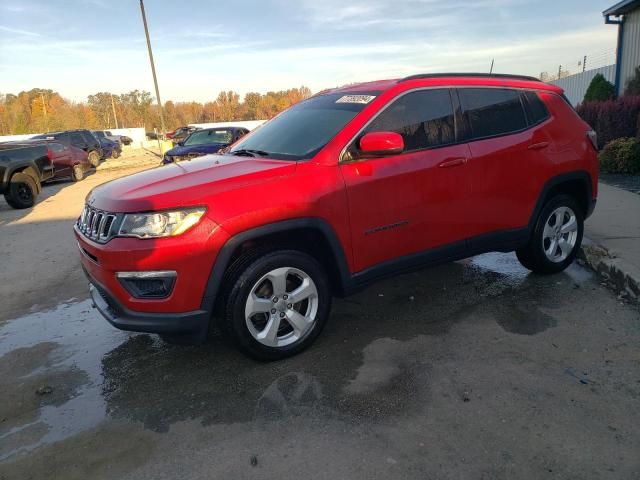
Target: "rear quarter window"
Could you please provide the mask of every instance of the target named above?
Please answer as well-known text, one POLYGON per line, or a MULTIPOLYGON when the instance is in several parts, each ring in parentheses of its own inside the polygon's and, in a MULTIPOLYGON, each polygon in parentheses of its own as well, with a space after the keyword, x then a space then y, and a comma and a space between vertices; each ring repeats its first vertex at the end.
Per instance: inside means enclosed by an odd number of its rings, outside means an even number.
POLYGON ((491 137, 516 132, 524 129, 528 126, 518 90, 510 89, 484 88, 463 88, 458 91, 463 110, 469 121, 473 139, 491 137))
POLYGON ((549 113, 544 103, 536 92, 530 91, 525 91, 523 94, 523 101, 528 120, 530 125, 535 125, 542 122, 548 118, 549 118, 549 113))

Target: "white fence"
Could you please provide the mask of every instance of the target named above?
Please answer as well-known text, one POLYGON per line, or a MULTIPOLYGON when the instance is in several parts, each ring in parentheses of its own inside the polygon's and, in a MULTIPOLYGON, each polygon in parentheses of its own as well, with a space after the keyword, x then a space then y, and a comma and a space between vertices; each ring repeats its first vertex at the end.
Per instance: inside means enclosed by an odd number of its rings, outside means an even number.
POLYGON ((231 127, 242 127, 246 128, 251 131, 266 122, 266 120, 253 120, 251 121, 233 121, 223 122, 207 123, 203 123, 189 124, 189 126, 193 126, 201 128, 231 127))
POLYGON ((615 64, 587 71, 550 82, 551 83, 564 89, 565 94, 573 106, 576 106, 583 101, 584 97, 589 85, 594 77, 598 74, 602 74, 607 80, 614 84, 615 84, 616 65, 615 64))
MULTIPOLYGON (((124 135, 129 137, 133 140, 133 145, 140 146, 145 139, 145 128, 124 128, 122 129, 113 129, 109 130, 112 134, 117 135, 124 135)), ((26 140, 40 133, 32 133, 30 134, 18 135, 0 136, 0 142, 26 140)))

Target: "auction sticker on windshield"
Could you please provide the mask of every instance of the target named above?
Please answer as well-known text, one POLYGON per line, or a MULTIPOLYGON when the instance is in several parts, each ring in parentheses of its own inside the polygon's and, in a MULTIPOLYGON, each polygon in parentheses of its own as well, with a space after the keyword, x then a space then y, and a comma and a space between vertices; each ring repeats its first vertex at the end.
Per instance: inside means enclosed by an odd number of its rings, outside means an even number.
POLYGON ((368 104, 376 97, 371 95, 346 95, 339 98, 335 103, 345 103, 364 104, 368 104))

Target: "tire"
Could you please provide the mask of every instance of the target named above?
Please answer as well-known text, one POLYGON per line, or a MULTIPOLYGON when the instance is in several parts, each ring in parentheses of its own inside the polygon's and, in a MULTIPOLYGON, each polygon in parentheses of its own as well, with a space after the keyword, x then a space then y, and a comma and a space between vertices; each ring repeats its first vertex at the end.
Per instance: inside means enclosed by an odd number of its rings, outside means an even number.
POLYGON ((74 182, 78 182, 84 179, 84 170, 82 166, 83 165, 77 164, 73 166, 72 171, 71 177, 74 182))
POLYGON ((115 159, 119 158, 120 155, 119 152, 115 149, 112 151, 111 158, 115 159))
POLYGON ((35 200, 37 196, 38 188, 37 182, 30 176, 24 173, 18 172, 11 177, 8 188, 4 195, 7 202, 10 206, 16 209, 23 209, 32 207, 35 203, 35 200))
POLYGON ((575 199, 568 195, 563 194, 554 197, 546 203, 539 216, 528 244, 523 248, 516 251, 517 258, 524 267, 538 274, 553 274, 565 270, 575 259, 581 244, 584 228, 584 213, 575 199))
POLYGON ((90 151, 88 155, 88 161, 93 168, 94 166, 94 168, 98 166, 100 162, 100 155, 95 151, 90 151))
POLYGON ((263 250, 243 255, 229 268, 224 280, 227 287, 222 293, 220 328, 224 336, 231 341, 244 353, 258 360, 267 361, 282 359, 300 353, 313 343, 325 325, 330 312, 332 298, 327 275, 322 266, 310 255, 294 250, 263 250), (251 305, 255 306, 257 313, 250 314, 251 305), (301 302, 295 302, 296 291, 301 302), (254 301, 250 301, 250 294, 255 294, 254 301), (277 282, 272 284, 271 278, 277 282))

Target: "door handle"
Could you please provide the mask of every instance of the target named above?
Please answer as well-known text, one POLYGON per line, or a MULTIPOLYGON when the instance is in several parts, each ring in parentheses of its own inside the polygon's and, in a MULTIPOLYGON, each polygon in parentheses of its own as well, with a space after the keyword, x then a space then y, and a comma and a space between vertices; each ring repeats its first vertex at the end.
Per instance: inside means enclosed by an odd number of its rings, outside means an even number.
POLYGON ((447 159, 438 164, 438 167, 443 168, 450 167, 459 166, 463 165, 467 163, 467 158, 463 157, 459 157, 457 158, 453 158, 447 159))
POLYGON ((545 148, 548 147, 549 143, 550 142, 544 141, 542 142, 540 142, 532 144, 527 148, 530 150, 540 150, 545 148))

